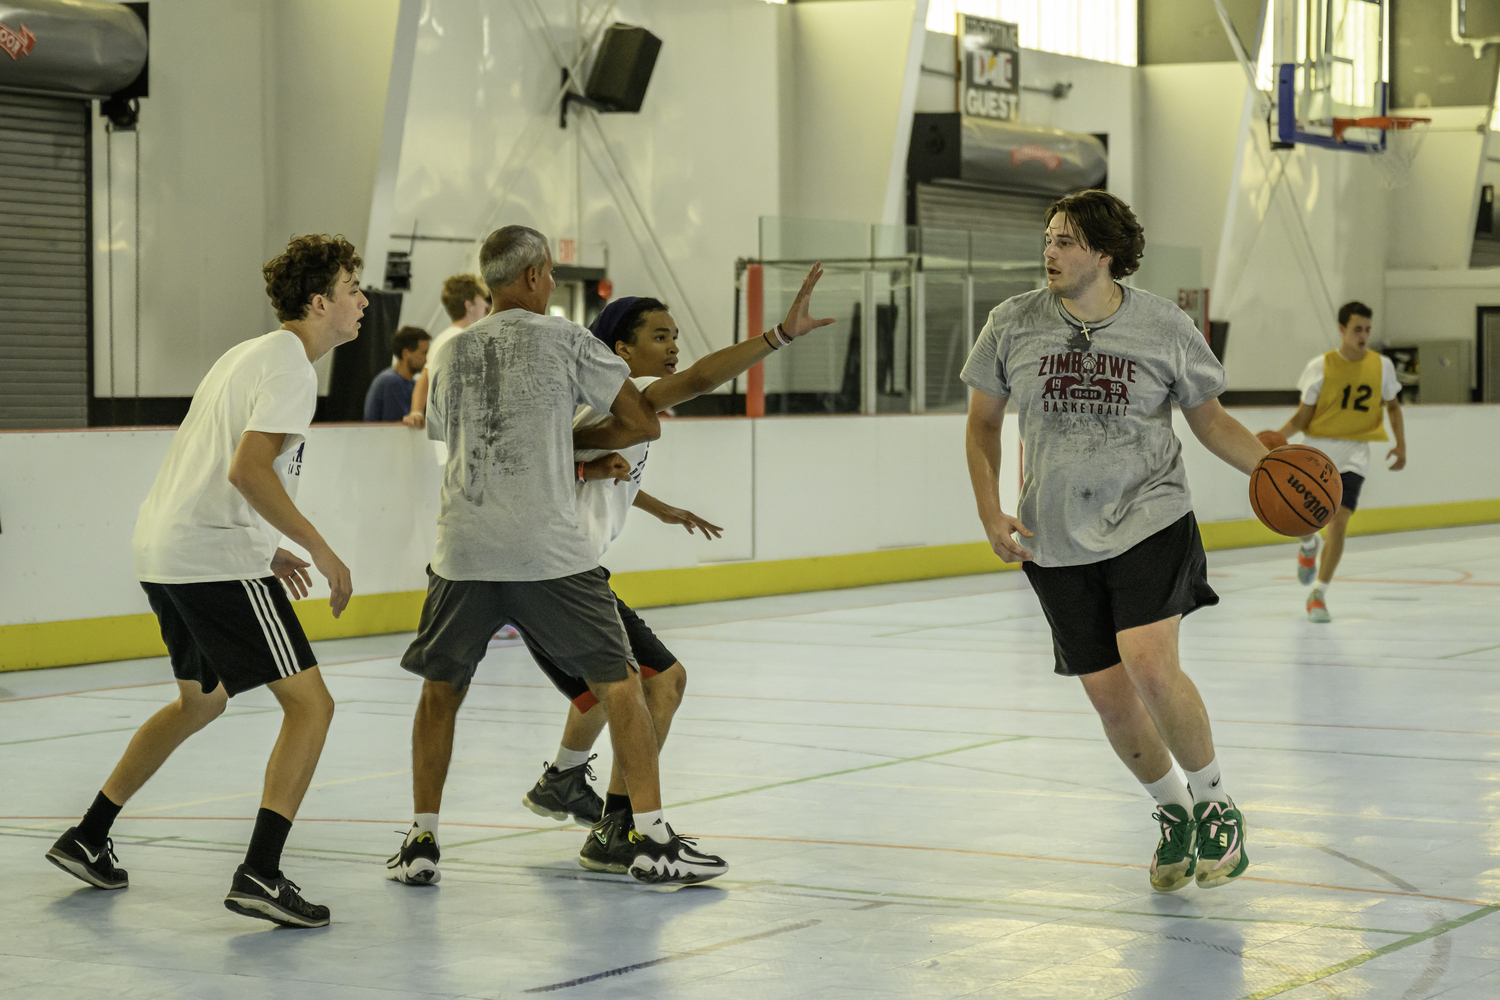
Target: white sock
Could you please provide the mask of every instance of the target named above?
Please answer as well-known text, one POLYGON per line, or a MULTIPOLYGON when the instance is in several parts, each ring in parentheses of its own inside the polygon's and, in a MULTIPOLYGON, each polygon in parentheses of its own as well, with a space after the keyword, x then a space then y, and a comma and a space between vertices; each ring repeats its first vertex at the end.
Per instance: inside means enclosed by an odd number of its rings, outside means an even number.
POLYGON ((1213 801, 1228 803, 1230 799, 1221 777, 1220 769, 1216 758, 1203 768, 1197 771, 1186 771, 1185 775, 1195 800, 1199 803, 1213 801))
POLYGON ((666 843, 670 840, 662 809, 646 813, 636 813, 633 818, 636 831, 658 843, 666 843))
POLYGON ((1313 583, 1313 590, 1326 596, 1331 588, 1332 581, 1324 582, 1320 580, 1313 583))
POLYGON ((1301 543, 1301 548, 1304 553, 1309 554, 1315 552, 1317 545, 1317 536, 1313 535, 1301 543))
POLYGON ((423 833, 430 833, 436 843, 439 821, 439 813, 415 813, 412 825, 406 837, 405 844, 409 844, 423 833))
POLYGON ((589 749, 574 751, 561 744, 558 749, 556 758, 552 765, 560 771, 569 769, 587 763, 591 756, 589 749))
POLYGON ((1141 782, 1147 791, 1159 805, 1177 805, 1185 809, 1191 817, 1194 800, 1182 773, 1174 762, 1163 777, 1153 782, 1141 782))

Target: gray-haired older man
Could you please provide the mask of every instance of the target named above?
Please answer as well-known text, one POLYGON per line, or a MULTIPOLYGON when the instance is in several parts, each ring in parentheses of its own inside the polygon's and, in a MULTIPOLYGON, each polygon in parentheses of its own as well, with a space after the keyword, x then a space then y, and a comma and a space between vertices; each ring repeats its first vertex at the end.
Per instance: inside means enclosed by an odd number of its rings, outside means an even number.
POLYGON ((435 553, 417 636, 401 661, 404 668, 425 678, 413 728, 414 821, 402 847, 387 865, 389 877, 407 884, 431 884, 439 881, 438 816, 458 710, 490 638, 502 624, 513 624, 559 668, 586 681, 607 712, 616 757, 624 770, 635 818, 637 855, 629 873, 642 882, 698 882, 722 874, 728 866, 674 834, 663 818, 657 764, 658 742, 616 602, 576 509, 574 447, 614 451, 660 436, 659 420, 629 378, 629 367, 583 327, 545 312, 554 285, 548 240, 527 227, 507 226, 489 235, 479 255, 482 276, 493 294, 492 312, 438 349, 426 414, 428 436, 447 443, 435 553), (572 419, 579 403, 610 414, 603 422, 575 432, 572 419))

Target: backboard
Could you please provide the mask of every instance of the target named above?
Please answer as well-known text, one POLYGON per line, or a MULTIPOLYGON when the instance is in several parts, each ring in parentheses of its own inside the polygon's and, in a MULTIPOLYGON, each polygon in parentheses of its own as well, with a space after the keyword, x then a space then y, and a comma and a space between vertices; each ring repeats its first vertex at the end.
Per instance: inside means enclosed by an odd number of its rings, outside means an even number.
POLYGON ((1262 44, 1270 43, 1275 92, 1276 135, 1281 143, 1313 145, 1362 153, 1384 152, 1387 132, 1378 128, 1348 128, 1335 131, 1334 120, 1376 118, 1387 114, 1388 16, 1386 0, 1264 0, 1265 29, 1262 44))

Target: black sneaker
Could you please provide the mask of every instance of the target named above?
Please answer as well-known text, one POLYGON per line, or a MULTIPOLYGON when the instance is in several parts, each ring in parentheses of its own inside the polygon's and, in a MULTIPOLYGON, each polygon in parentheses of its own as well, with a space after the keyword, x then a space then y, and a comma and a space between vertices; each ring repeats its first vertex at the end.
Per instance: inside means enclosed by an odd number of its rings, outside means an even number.
POLYGON ((727 863, 721 858, 698 851, 694 840, 676 835, 668 823, 667 830, 670 840, 662 845, 632 829, 628 837, 635 856, 628 869, 629 874, 638 881, 649 884, 681 883, 688 884, 703 882, 723 874, 727 871, 727 863))
POLYGON ((224 902, 226 908, 241 915, 268 920, 287 927, 310 928, 326 926, 330 921, 330 911, 326 906, 311 904, 300 896, 300 887, 279 873, 273 878, 264 877, 244 863, 236 870, 230 890, 224 902))
POLYGON ((438 865, 440 857, 440 849, 432 833, 424 832, 409 843, 404 843, 400 850, 387 861, 387 878, 410 885, 435 885, 440 881, 441 875, 438 865))
POLYGON ((46 854, 46 859, 62 870, 99 889, 110 890, 128 888, 128 875, 126 871, 115 866, 118 859, 113 850, 112 839, 108 838, 103 846, 97 847, 80 838, 77 826, 66 831, 46 854))
MULTIPOLYGON (((522 803, 535 814, 557 820, 567 820, 570 816, 579 823, 590 826, 599 822, 603 809, 603 799, 590 787, 589 780, 595 776, 588 761, 580 765, 564 770, 545 764, 543 774, 535 785, 523 798, 522 803)), ((595 754, 589 760, 597 759, 595 754)))
POLYGON ((630 839, 630 834, 633 830, 632 813, 624 809, 603 816, 590 830, 577 858, 580 866, 591 871, 613 874, 625 875, 638 853, 630 839))

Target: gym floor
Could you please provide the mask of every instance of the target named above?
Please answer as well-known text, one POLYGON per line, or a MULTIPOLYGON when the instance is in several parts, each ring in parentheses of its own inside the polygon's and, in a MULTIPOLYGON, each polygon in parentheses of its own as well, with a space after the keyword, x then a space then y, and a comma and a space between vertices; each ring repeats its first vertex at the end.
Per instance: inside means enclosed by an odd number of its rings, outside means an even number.
POLYGON ((326 930, 288 931, 232 915, 220 903, 249 834, 279 714, 264 689, 236 698, 223 718, 184 747, 127 807, 113 833, 130 890, 93 891, 46 864, 42 853, 86 806, 133 732, 173 691, 164 659, 0 675, 0 862, 8 876, 0 950, 0 997, 500 998, 547 992, 565 997, 820 998, 944 997, 1089 998, 1494 998, 1500 989, 1500 525, 1351 539, 1325 627, 1305 622, 1290 546, 1209 554, 1221 604, 1185 620, 1182 658, 1209 705, 1226 780, 1249 822, 1250 873, 1230 887, 1152 894, 1145 873, 1157 836, 1150 801, 1111 752, 1077 682, 1054 677, 1047 628, 1019 572, 646 611, 645 615, 689 669, 689 690, 662 760, 669 821, 730 862, 730 874, 704 886, 659 891, 578 868, 579 827, 541 822, 519 802, 556 746, 566 706, 517 646, 492 650, 463 709, 443 814, 443 883, 420 889, 384 881, 383 864, 410 820, 409 731, 419 683, 396 664, 409 635, 317 644, 339 713, 283 861, 286 873, 334 914, 326 930))

